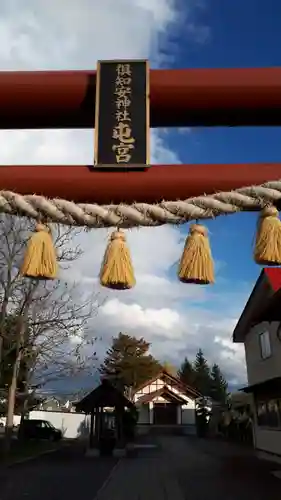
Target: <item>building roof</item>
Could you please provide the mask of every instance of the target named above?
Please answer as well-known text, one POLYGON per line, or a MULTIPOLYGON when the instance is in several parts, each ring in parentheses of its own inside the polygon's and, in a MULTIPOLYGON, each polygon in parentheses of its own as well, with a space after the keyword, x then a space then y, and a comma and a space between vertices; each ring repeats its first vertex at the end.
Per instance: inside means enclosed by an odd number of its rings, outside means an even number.
POLYGON ((281 268, 264 268, 261 272, 235 328, 233 334, 233 342, 244 342, 245 337, 251 328, 256 324, 267 319, 273 320, 272 313, 273 315, 273 310, 276 311, 276 305, 281 299, 281 268))
POLYGON ((142 389, 156 381, 158 379, 164 377, 179 388, 181 392, 189 394, 196 398, 201 396, 201 393, 199 392, 194 388, 182 382, 179 378, 174 376, 166 370, 165 369, 161 369, 158 374, 151 379, 148 380, 136 389, 135 393, 140 391, 142 389))
POLYGON ((186 400, 179 395, 170 390, 169 389, 168 387, 164 386, 160 389, 147 394, 145 394, 138 399, 136 403, 136 405, 143 404, 145 404, 152 401, 156 398, 158 397, 162 397, 168 401, 177 403, 182 404, 187 404, 186 400))
POLYGON ((264 381, 254 384, 245 387, 240 390, 244 392, 245 393, 260 393, 265 392, 269 395, 269 391, 278 390, 278 394, 280 393, 281 385, 281 377, 273 377, 275 378, 268 379, 264 381))
POLYGON ((135 406, 132 402, 127 399, 122 393, 111 384, 108 380, 104 379, 100 385, 91 392, 85 396, 82 400, 75 404, 76 410, 77 412, 81 412, 90 413, 96 408, 107 407, 121 407, 134 408, 135 406))

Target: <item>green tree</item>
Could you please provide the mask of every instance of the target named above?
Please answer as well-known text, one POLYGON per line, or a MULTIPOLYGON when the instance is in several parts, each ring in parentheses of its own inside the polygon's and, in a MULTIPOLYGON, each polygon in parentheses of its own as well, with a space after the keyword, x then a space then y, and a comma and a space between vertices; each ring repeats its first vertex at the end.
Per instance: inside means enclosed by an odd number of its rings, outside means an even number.
POLYGON ((195 382, 195 374, 194 369, 192 364, 188 359, 186 356, 178 372, 178 376, 183 383, 189 385, 189 386, 193 386, 195 382))
POLYGON ((127 334, 119 333, 119 335, 113 339, 111 348, 107 352, 103 363, 100 368, 100 373, 109 378, 114 385, 125 392, 129 393, 130 389, 135 390, 141 385, 158 374, 161 369, 160 363, 149 353, 150 344, 142 338, 138 339, 127 334))
POLYGON ((226 402, 228 395, 228 386, 227 382, 224 377, 218 364, 213 364, 211 371, 211 396, 214 400, 219 402, 222 403, 226 403, 226 402))
POLYGON ((195 379, 194 377, 194 385, 197 390, 204 396, 210 396, 211 390, 211 383, 210 368, 206 359, 204 356, 202 349, 199 349, 196 356, 193 366, 195 379))
POLYGON ((169 374, 173 377, 177 377, 177 370, 170 362, 166 361, 164 361, 164 363, 162 365, 163 370, 169 374))

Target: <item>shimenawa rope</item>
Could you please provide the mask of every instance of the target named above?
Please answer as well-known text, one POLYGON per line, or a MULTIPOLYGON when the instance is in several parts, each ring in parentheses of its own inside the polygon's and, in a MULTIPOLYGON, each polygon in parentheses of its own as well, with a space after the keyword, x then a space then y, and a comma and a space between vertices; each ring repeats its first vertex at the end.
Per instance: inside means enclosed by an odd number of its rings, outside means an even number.
POLYGON ((122 204, 116 205, 78 204, 64 199, 48 199, 42 196, 34 195, 21 195, 8 191, 0 190, 0 211, 8 214, 31 217, 35 219, 42 218, 47 221, 76 226, 86 226, 92 228, 112 227, 125 228, 140 226, 159 226, 165 224, 182 224, 190 220, 211 218, 243 211, 259 210, 268 205, 272 205, 281 200, 281 180, 267 182, 259 186, 244 187, 230 192, 221 192, 211 195, 205 195, 180 201, 163 201, 157 204, 137 203, 130 205, 122 204))

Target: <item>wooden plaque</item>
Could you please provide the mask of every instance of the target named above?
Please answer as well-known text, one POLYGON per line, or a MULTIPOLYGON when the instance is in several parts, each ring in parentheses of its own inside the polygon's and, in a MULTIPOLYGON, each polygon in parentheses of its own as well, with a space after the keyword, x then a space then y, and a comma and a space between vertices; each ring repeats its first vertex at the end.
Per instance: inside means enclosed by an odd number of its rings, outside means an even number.
POLYGON ((149 167, 149 145, 150 127, 149 120, 150 116, 149 103, 149 65, 147 60, 126 60, 122 61, 99 61, 97 68, 96 93, 95 140, 94 167, 99 168, 116 168, 130 170, 145 168, 149 167))

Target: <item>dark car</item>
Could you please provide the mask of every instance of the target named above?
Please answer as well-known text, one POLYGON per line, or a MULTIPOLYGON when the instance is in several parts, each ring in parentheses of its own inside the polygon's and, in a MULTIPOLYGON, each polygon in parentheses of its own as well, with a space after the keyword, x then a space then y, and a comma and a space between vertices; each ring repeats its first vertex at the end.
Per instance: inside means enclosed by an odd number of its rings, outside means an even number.
POLYGON ((55 428, 49 421, 36 419, 32 420, 23 420, 19 428, 19 439, 42 439, 54 441, 58 441, 62 439, 62 434, 61 430, 55 428))

